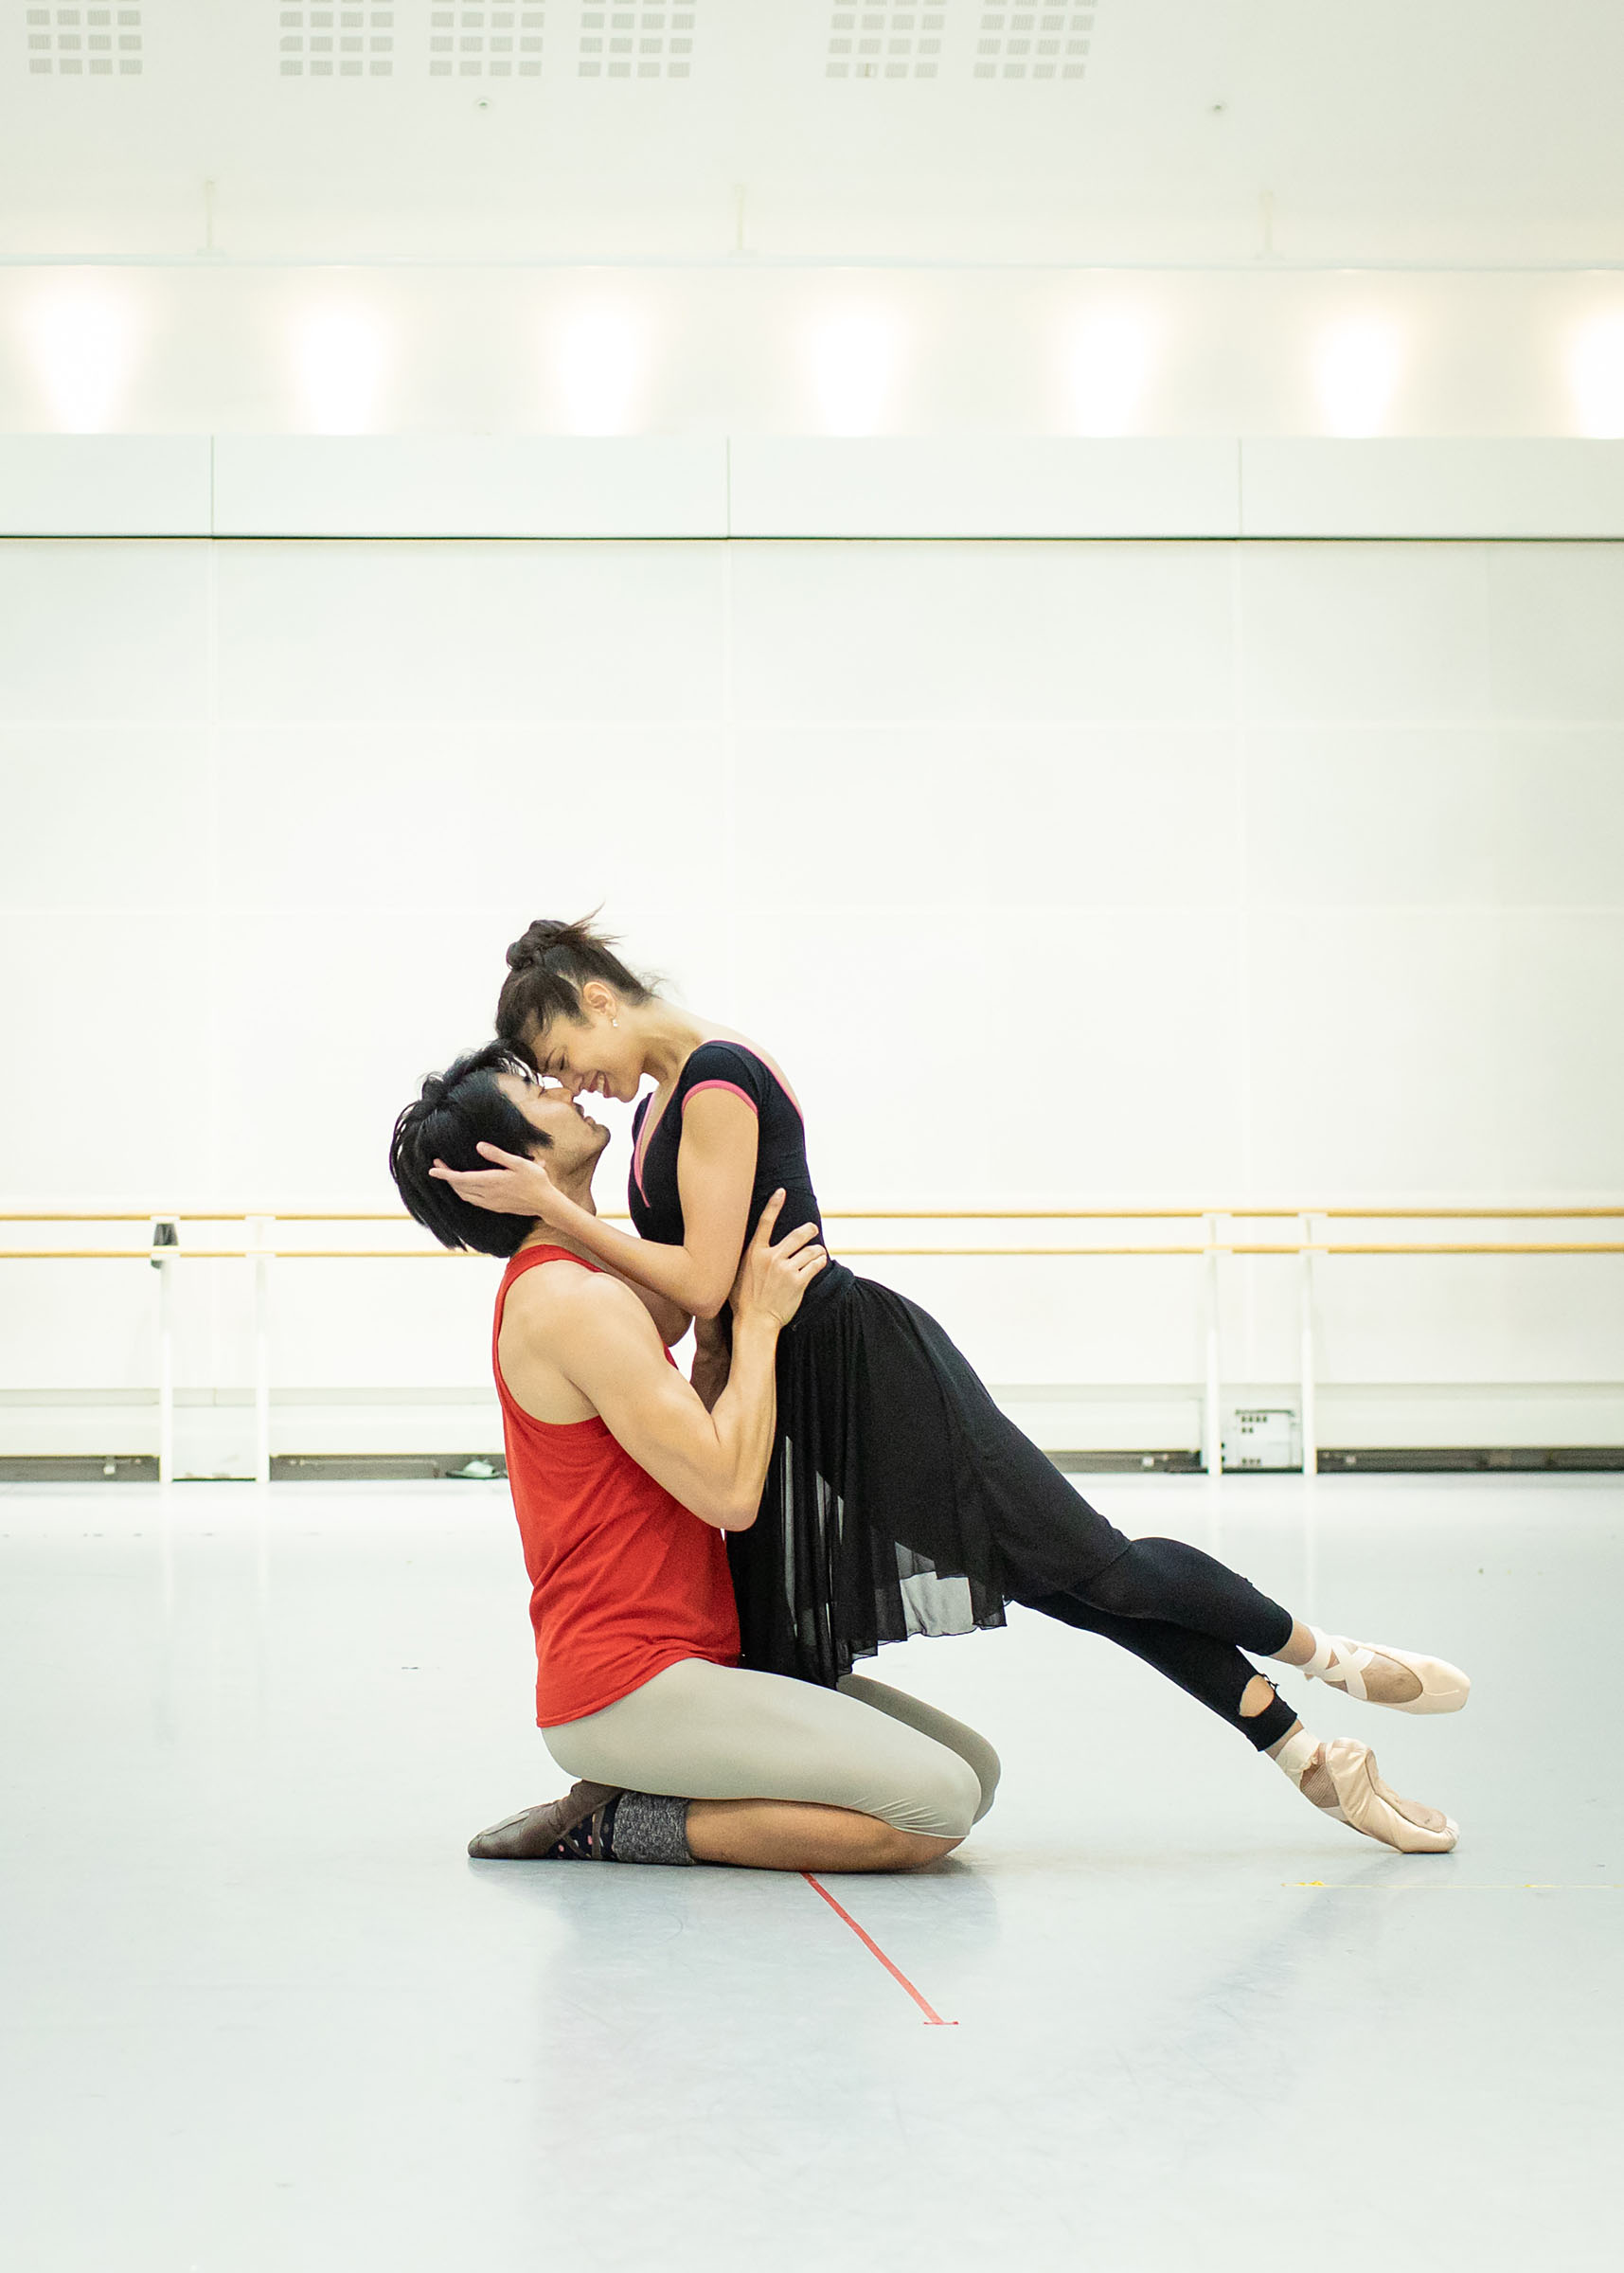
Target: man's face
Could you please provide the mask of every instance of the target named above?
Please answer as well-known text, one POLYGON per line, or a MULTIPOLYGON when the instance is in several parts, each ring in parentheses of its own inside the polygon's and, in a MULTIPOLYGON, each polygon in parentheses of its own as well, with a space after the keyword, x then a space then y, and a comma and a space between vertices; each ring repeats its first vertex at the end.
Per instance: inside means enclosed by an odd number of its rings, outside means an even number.
POLYGON ((550 1171, 566 1178, 594 1162, 610 1141, 610 1130, 586 1116, 562 1087, 527 1081, 514 1073, 498 1074, 498 1083, 530 1125, 551 1139, 551 1147, 538 1155, 550 1171))

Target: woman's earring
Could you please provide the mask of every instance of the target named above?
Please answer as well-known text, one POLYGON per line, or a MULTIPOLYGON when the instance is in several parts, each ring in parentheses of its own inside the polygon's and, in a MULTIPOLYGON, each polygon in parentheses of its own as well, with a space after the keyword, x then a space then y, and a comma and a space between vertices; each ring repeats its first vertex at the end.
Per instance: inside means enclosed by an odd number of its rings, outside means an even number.
POLYGON ((618 1022, 617 1018, 612 1016, 611 1023, 612 1027, 617 1028, 618 1022))

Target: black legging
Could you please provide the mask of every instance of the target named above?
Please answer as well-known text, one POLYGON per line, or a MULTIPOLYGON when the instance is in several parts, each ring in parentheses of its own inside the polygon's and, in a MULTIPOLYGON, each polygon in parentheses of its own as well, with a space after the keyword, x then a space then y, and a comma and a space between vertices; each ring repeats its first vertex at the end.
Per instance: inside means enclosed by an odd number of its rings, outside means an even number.
POLYGON ((1225 1566, 1187 1543, 1163 1538, 1141 1539, 1081 1587, 1026 1600, 1028 1606, 1080 1630, 1099 1633, 1156 1668, 1245 1736, 1260 1751, 1282 1739, 1298 1716, 1276 1694, 1261 1713, 1243 1717, 1240 1709, 1244 1690, 1258 1673, 1241 1649, 1271 1656, 1285 1645, 1294 1626, 1291 1615, 1225 1566))

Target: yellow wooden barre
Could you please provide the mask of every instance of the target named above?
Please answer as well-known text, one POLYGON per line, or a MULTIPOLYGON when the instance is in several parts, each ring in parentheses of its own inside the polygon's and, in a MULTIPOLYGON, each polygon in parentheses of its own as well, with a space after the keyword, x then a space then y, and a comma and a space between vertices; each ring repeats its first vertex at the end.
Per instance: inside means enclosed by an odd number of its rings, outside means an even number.
MULTIPOLYGON (((386 1211, 349 1210, 314 1212, 266 1208, 223 1208, 195 1211, 156 1208, 128 1211, 80 1211, 47 1209, 0 1211, 0 1223, 70 1224, 173 1222, 177 1224, 239 1222, 261 1217, 279 1223, 384 1223, 405 1225, 413 1220, 403 1210, 386 1211)), ((629 1221, 628 1215, 605 1210, 602 1221, 629 1221)))
MULTIPOLYGON (((1489 1208, 1443 1207, 1433 1208, 1338 1208, 1303 1209, 1295 1212, 1340 1220, 1562 1220, 1624 1218, 1624 1206, 1577 1206, 1566 1208, 1541 1208, 1520 1207, 1489 1208)), ((1243 1217, 1253 1211, 1239 1209, 1230 1212, 1243 1217)))
MULTIPOLYGON (((1330 1220, 1576 1220, 1624 1219, 1624 1206, 1504 1207, 1240 1208, 824 1208, 827 1221, 1198 1221, 1214 1214, 1240 1221, 1289 1220, 1311 1214, 1330 1220)), ((220 1208, 204 1210, 85 1211, 45 1209, 0 1211, 0 1223, 149 1223, 154 1220, 191 1223, 232 1222, 261 1216, 282 1223, 405 1223, 411 1220, 402 1210, 291 1210, 220 1208)), ((603 1211, 602 1221, 629 1221, 623 1211, 603 1211)))
POLYGON ((1221 1242, 1208 1244, 1102 1245, 1025 1245, 854 1246, 840 1243, 837 1256, 926 1256, 1008 1257, 1146 1255, 1188 1256, 1220 1255, 1267 1256, 1332 1255, 1409 1255, 1624 1254, 1624 1243, 1587 1243, 1333 1244, 1319 1242, 1265 1244, 1221 1242))
POLYGON ((1238 1246, 1229 1251, 1237 1253, 1262 1252, 1300 1252, 1334 1255, 1409 1255, 1624 1254, 1624 1243, 1475 1243, 1426 1244, 1305 1244, 1302 1248, 1252 1249, 1238 1246))
POLYGON ((474 1255, 473 1250, 449 1250, 437 1246, 411 1249, 235 1247, 166 1247, 78 1248, 74 1249, 30 1248, 0 1249, 0 1260, 139 1260, 153 1263, 196 1260, 234 1260, 312 1259, 360 1260, 473 1259, 490 1262, 503 1259, 474 1255))
POLYGON ((179 1223, 242 1222, 261 1216, 279 1222, 404 1224, 412 1220, 403 1210, 369 1211, 365 1209, 315 1211, 279 1210, 268 1208, 221 1208, 198 1210, 154 1208, 130 1211, 80 1211, 51 1209, 0 1211, 0 1222, 82 1223, 150 1223, 153 1220, 179 1223))
MULTIPOLYGON (((433 1247, 400 1249, 170 1246, 160 1247, 0 1249, 0 1260, 136 1260, 152 1262, 205 1260, 329 1259, 333 1260, 504 1260, 472 1251, 433 1247)), ((1200 1255, 1226 1250, 1197 1245, 936 1246, 843 1246, 839 1254, 868 1257, 900 1255, 994 1257, 998 1256, 1200 1255)), ((1295 1248, 1260 1248, 1258 1252, 1292 1254, 1295 1248)))
MULTIPOLYGON (((1211 1212, 1252 1220, 1270 1218, 1292 1219, 1309 1211, 1298 1208, 917 1208, 900 1207, 858 1208, 824 1208, 825 1218, 839 1221, 1200 1221, 1211 1212)), ((332 1210, 320 1211, 220 1208, 206 1210, 150 1209, 125 1211, 83 1211, 41 1209, 0 1211, 0 1222, 80 1223, 149 1223, 155 1220, 182 1223, 233 1222, 262 1216, 282 1223, 404 1223, 412 1220, 404 1211, 332 1210)), ((602 1210, 601 1221, 629 1222, 625 1211, 602 1210)), ((1552 1215, 1579 1214, 1581 1210, 1551 1210, 1552 1215)), ((1401 1214, 1404 1210, 1368 1212, 1401 1214)))
MULTIPOLYGON (((1218 1243, 1213 1244, 921 1245, 841 1245, 839 1256, 866 1258, 1083 1258, 1161 1256, 1187 1258, 1219 1255, 1291 1257, 1304 1255, 1350 1256, 1624 1255, 1624 1243, 1328 1244, 1265 1244, 1218 1243)), ((411 1249, 234 1247, 172 1247, 0 1249, 0 1261, 134 1260, 152 1263, 201 1260, 474 1260, 493 1262, 501 1258, 436 1246, 411 1249)))
POLYGON ((979 1209, 945 1208, 830 1208, 822 1209, 826 1221, 1198 1221, 1216 1215, 1244 1222, 1272 1219, 1294 1220, 1309 1214, 1329 1220, 1536 1220, 1624 1219, 1624 1207, 1524 1208, 1018 1208, 979 1209))

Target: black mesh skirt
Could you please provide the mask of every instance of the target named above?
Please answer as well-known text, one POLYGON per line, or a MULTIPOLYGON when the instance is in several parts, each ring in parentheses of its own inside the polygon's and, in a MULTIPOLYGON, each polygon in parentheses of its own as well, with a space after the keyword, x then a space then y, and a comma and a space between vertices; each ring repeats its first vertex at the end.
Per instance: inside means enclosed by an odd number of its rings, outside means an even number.
POLYGON ((1004 1414, 938 1323, 905 1298, 831 1261, 812 1283, 795 1319, 780 1337, 776 1360, 777 1437, 756 1526, 727 1539, 746 1665, 830 1686, 882 1644, 922 1634, 956 1634, 1004 1623, 1005 1604, 1082 1585, 1125 1550, 1130 1542, 1094 1511, 1004 1414))

